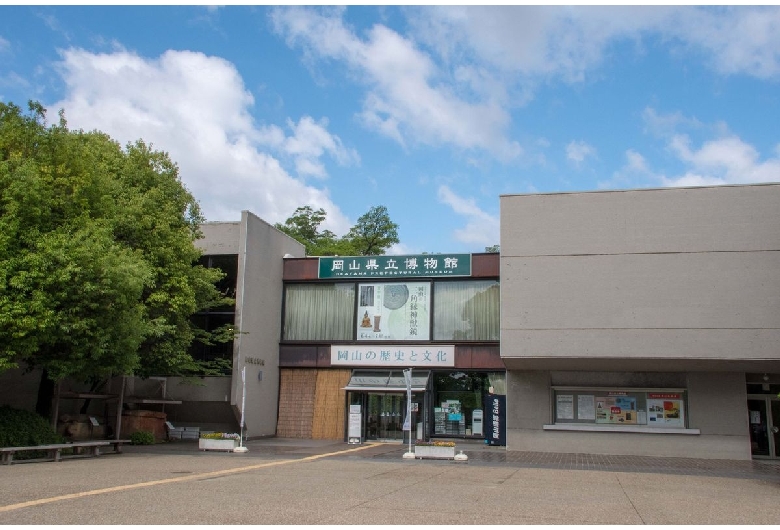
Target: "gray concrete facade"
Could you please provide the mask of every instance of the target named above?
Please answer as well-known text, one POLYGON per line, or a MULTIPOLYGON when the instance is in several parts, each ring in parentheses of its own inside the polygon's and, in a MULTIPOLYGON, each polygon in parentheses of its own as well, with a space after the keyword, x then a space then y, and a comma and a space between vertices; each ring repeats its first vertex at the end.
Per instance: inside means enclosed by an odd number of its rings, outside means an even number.
MULTIPOLYGON (((240 223, 205 223, 202 227, 204 238, 197 243, 205 255, 238 254, 238 266, 235 322, 240 335, 234 340, 233 369, 230 386, 230 403, 239 419, 243 388, 241 372, 246 367, 246 396, 245 419, 247 437, 273 436, 276 431, 279 387, 278 346, 281 335, 282 288, 283 257, 305 257, 305 246, 248 211, 243 211, 240 223)), ((209 392, 208 387, 216 383, 209 383, 202 392, 209 392)))
POLYGON ((501 356, 508 369, 508 449, 744 459, 751 458, 747 408, 746 373, 780 373, 780 190, 780 184, 501 196, 501 356), (570 431, 554 429, 555 388, 684 389, 687 400, 687 429, 671 434, 635 432, 570 431))

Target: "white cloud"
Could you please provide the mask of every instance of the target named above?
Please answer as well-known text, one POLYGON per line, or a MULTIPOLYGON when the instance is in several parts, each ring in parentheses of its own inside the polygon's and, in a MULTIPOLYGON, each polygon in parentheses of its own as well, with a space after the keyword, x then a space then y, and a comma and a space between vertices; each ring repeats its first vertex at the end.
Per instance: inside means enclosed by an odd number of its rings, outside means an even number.
MULTIPOLYGON (((242 209, 250 210, 270 222, 284 221, 298 206, 305 205, 325 209, 329 216, 323 226, 338 234, 346 232, 351 224, 329 197, 328 191, 310 186, 288 174, 277 159, 261 149, 269 147, 285 151, 316 166, 319 154, 325 152, 348 160, 356 155, 343 148, 336 137, 328 135, 323 122, 318 124, 306 116, 291 126, 295 134, 289 139, 278 126, 257 127, 249 112, 254 100, 233 65, 222 59, 188 51, 167 51, 157 59, 146 59, 126 51, 97 55, 78 48, 63 51, 59 67, 66 85, 66 97, 48 108, 64 108, 70 128, 104 131, 122 144, 141 138, 158 150, 165 150, 179 166, 181 179, 199 201, 208 220, 237 220, 242 209)), ((309 174, 315 170, 302 165, 309 174)))
POLYGON ((766 182, 776 182, 780 177, 780 158, 772 158, 762 161, 757 150, 734 135, 727 136, 705 142, 697 149, 691 147, 691 140, 685 135, 675 135, 670 142, 670 148, 682 162, 689 166, 690 170, 683 176, 663 179, 664 184, 673 186, 686 185, 691 182, 726 184, 732 184, 766 182))
POLYGON ((465 199, 455 194, 448 186, 443 185, 438 188, 438 197, 439 201, 451 207, 455 213, 464 216, 466 220, 466 227, 454 231, 455 239, 464 243, 488 246, 496 244, 499 240, 499 219, 483 211, 478 207, 473 199, 465 199))
MULTIPOLYGON (((579 83, 596 74, 615 44, 631 44, 639 55, 643 52, 643 41, 662 42, 674 53, 683 51, 703 57, 720 74, 742 74, 765 78, 780 77, 780 8, 775 7, 579 6, 432 6, 404 8, 409 34, 403 35, 379 23, 359 34, 344 22, 345 8, 311 9, 297 7, 273 9, 271 18, 277 32, 285 36, 291 46, 300 46, 310 66, 337 61, 347 66, 367 87, 359 117, 365 126, 405 146, 421 144, 483 150, 504 161, 514 160, 525 152, 510 136, 511 109, 524 106, 544 83, 559 81, 579 83)), ((657 121, 655 128, 671 125, 657 121)))
POLYGON ((573 162, 576 166, 580 166, 584 162, 587 157, 596 157, 596 152, 594 147, 583 141, 571 141, 566 147, 566 156, 569 161, 573 162))
POLYGON ((3 53, 9 51, 11 46, 9 41, 1 36, 0 37, 0 53, 3 53))
POLYGON ((5 75, 0 77, 0 86, 15 87, 20 87, 25 89, 29 89, 32 85, 27 80, 15 72, 11 71, 5 75))
POLYGON ((702 124, 695 118, 685 116, 679 111, 667 114, 661 114, 651 107, 646 107, 641 114, 645 125, 644 130, 656 136, 663 137, 668 136, 681 128, 691 128, 696 129, 702 127, 702 124))
POLYGON ((282 148, 284 152, 294 157, 298 174, 302 176, 309 175, 321 178, 328 176, 324 166, 319 160, 326 152, 341 165, 359 164, 359 156, 355 150, 345 148, 338 137, 329 133, 327 129, 328 120, 324 119, 317 123, 311 117, 305 116, 296 124, 292 120, 288 120, 287 126, 293 131, 294 135, 285 139, 282 148))
MULTIPOLYGON (((478 99, 462 97, 456 84, 447 81, 433 60, 410 40, 382 25, 373 25, 362 39, 345 26, 340 17, 343 11, 336 11, 336 16, 326 16, 309 9, 291 8, 273 10, 272 17, 276 30, 286 36, 290 45, 301 45, 308 59, 341 60, 369 87, 359 116, 365 126, 387 136, 404 145, 407 141, 437 146, 446 144, 468 149, 483 149, 506 161, 516 157, 523 151, 518 144, 507 139, 506 131, 511 118, 500 102, 491 98, 478 99)), ((461 71, 464 84, 481 77, 477 73, 461 71)))
POLYGON ((601 64, 610 45, 621 40, 640 44, 644 36, 658 36, 705 53, 713 69, 724 74, 740 73, 763 78, 780 76, 780 10, 775 6, 727 7, 607 6, 600 7, 586 6, 459 6, 454 7, 427 7, 420 10, 411 9, 409 18, 418 39, 428 44, 446 61, 463 60, 464 55, 475 62, 486 63, 499 72, 521 75, 524 80, 559 78, 569 82, 579 82, 601 64))
POLYGON ((699 49, 709 55, 712 68, 723 74, 745 74, 764 79, 777 78, 780 74, 780 9, 776 6, 752 6, 750 7, 731 7, 712 9, 697 8, 681 10, 677 22, 669 26, 666 31, 681 41, 699 49))
POLYGON ((618 6, 598 7, 501 6, 422 7, 423 14, 413 11, 409 21, 415 28, 415 36, 430 45, 446 60, 462 60, 464 56, 474 62, 487 64, 498 73, 522 76, 522 80, 561 78, 571 83, 583 80, 587 72, 602 63, 605 48, 613 41, 622 38, 636 38, 641 30, 664 19, 668 12, 666 8, 623 7, 618 6))
POLYGON ((697 146, 688 135, 673 131, 676 126, 686 127, 692 125, 703 127, 698 121, 678 113, 663 116, 654 111, 645 112, 645 117, 649 117, 654 131, 668 133, 665 139, 668 150, 682 169, 676 174, 667 175, 654 170, 637 150, 626 150, 626 163, 607 181, 598 182, 599 188, 638 187, 651 185, 672 186, 701 186, 774 182, 780 181, 780 144, 775 148, 773 154, 764 159, 756 148, 729 131, 725 124, 719 123, 709 128, 717 137, 703 141, 697 146))
POLYGON ((613 173, 611 179, 597 182, 597 188, 602 189, 636 188, 650 185, 655 186, 662 185, 663 176, 654 174, 648 166, 646 159, 640 153, 632 149, 625 151, 625 157, 626 161, 622 167, 613 173))

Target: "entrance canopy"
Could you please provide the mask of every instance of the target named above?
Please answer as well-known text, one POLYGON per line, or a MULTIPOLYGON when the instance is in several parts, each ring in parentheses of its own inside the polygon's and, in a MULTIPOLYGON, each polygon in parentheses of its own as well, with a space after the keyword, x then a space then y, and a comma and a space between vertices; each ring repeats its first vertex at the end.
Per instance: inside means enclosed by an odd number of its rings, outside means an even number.
MULTIPOLYGON (((353 370, 350 381, 344 390, 351 391, 392 392, 406 392, 406 385, 402 370, 353 370)), ((430 371, 412 371, 412 392, 424 392, 427 387, 430 375, 430 371)))

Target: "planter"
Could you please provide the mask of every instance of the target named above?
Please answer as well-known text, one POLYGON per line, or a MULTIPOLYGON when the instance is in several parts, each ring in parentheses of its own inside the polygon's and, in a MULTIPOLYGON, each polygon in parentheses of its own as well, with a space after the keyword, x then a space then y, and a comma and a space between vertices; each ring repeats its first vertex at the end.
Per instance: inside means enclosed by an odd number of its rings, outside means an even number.
POLYGON ((232 439, 215 439, 199 438, 199 450, 231 451, 238 446, 238 440, 232 439))
POLYGON ((415 446, 415 458, 422 458, 445 459, 454 459, 455 455, 455 447, 437 446, 415 446))

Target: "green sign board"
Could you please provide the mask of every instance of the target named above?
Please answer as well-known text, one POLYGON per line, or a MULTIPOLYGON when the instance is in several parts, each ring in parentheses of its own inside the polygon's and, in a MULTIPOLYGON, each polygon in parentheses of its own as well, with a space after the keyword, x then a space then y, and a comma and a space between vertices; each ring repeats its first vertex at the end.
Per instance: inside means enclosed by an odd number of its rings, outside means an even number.
POLYGON ((471 276, 471 254, 424 254, 423 255, 328 257, 319 257, 319 278, 398 278, 427 277, 471 276))

